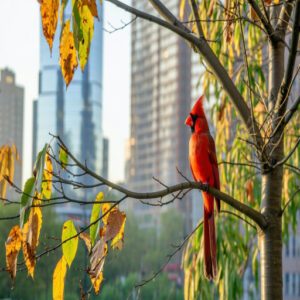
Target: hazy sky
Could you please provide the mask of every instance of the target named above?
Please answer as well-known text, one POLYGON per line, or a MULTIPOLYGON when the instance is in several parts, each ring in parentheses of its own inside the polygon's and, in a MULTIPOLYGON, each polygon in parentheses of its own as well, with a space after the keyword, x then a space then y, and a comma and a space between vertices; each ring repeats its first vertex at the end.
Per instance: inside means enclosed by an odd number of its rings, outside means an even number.
MULTIPOLYGON (((0 69, 8 67, 16 73, 16 78, 17 84, 25 87, 25 109, 24 132, 24 151, 23 155, 24 167, 24 178, 30 177, 31 171, 32 129, 32 100, 37 98, 38 94, 39 46, 39 19, 40 19, 38 2, 34 0, 0 0, 0 69)), ((104 80, 103 85, 103 107, 104 111, 103 124, 104 134, 110 139, 110 154, 109 169, 110 179, 115 181, 122 180, 124 175, 125 142, 128 137, 129 133, 130 61, 130 28, 128 27, 112 34, 104 33, 104 65, 103 76, 104 80)), ((104 28, 111 29, 110 24, 116 27, 122 26, 123 22, 130 20, 130 15, 110 4, 104 3, 104 28)))

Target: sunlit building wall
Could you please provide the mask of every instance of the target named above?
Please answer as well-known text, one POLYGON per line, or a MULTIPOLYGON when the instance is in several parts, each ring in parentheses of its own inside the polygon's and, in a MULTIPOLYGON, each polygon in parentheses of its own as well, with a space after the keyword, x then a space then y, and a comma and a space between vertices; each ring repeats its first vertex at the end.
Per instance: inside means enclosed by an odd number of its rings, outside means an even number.
MULTIPOLYGON (((176 167, 184 174, 189 176, 188 150, 189 130, 184 123, 185 119, 189 112, 191 101, 190 87, 191 73, 191 51, 188 45, 175 34, 155 24, 138 18, 132 25, 131 56, 132 60, 131 87, 131 133, 129 149, 129 159, 127 167, 127 182, 134 191, 152 191, 164 187, 153 180, 153 176, 157 178, 162 182, 169 185, 184 181, 177 171, 176 167)), ((188 194, 183 201, 176 200, 174 204, 186 217, 188 228, 191 224, 191 205, 188 194)), ((133 6, 149 13, 156 14, 149 1, 132 1, 133 6)), ((137 204, 134 209, 139 213, 158 215, 163 209, 156 210, 143 204, 137 204)), ((179 0, 172 0, 163 2, 175 15, 179 15, 179 0)))
MULTIPOLYGON (((22 188, 22 164, 23 154, 22 156, 23 148, 23 129, 24 107, 24 88, 16 85, 14 72, 8 69, 1 70, 0 89, 0 146, 7 144, 11 145, 15 144, 20 155, 20 160, 16 162, 15 173, 14 178, 14 182, 18 187, 22 188)), ((20 197, 16 194, 11 194, 10 192, 9 196, 15 196, 20 197)))

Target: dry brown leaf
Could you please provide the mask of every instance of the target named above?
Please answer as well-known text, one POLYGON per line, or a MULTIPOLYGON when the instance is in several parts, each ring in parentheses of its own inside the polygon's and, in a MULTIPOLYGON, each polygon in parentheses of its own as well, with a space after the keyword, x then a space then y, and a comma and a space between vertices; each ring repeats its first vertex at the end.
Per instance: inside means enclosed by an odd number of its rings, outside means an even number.
MULTIPOLYGON (((39 239, 42 223, 42 212, 40 207, 32 207, 30 213, 29 218, 23 228, 23 235, 22 246, 24 257, 25 263, 28 270, 28 274, 33 278, 36 258, 35 260, 36 249, 39 243, 39 239)), ((37 201, 34 202, 37 204, 37 201)))
POLYGON ((40 0, 40 10, 42 21, 42 23, 43 33, 47 41, 50 48, 50 52, 52 49, 54 37, 56 30, 58 18, 59 4, 59 0, 40 0))
POLYGON ((100 286, 102 281, 103 281, 103 268, 108 249, 107 244, 103 239, 99 240, 98 240, 94 247, 93 247, 90 259, 90 268, 88 271, 89 274, 96 294, 98 294, 100 290, 100 286))
POLYGON ((253 180, 250 179, 246 181, 245 186, 245 187, 247 198, 249 202, 249 203, 253 204, 254 202, 254 185, 253 180))
POLYGON ((89 253, 91 252, 91 242, 90 238, 88 234, 84 232, 82 232, 81 234, 80 232, 79 238, 81 238, 84 242, 87 248, 89 253))
POLYGON ((123 244, 124 232, 124 227, 126 219, 126 215, 125 213, 118 210, 119 209, 115 209, 110 212, 107 221, 107 223, 104 237, 104 241, 106 242, 113 239, 112 244, 113 249, 115 245, 119 244, 119 241, 122 241, 123 244))
POLYGON ((75 71, 78 65, 77 57, 76 52, 74 38, 73 34, 70 30, 70 20, 67 20, 65 24, 64 25, 61 37, 60 44, 60 64, 62 73, 67 86, 68 86, 72 79, 75 71))
POLYGON ((21 247, 22 239, 22 233, 18 225, 16 225, 11 229, 8 237, 5 244, 6 250, 6 264, 7 270, 10 274, 11 278, 14 280, 16 276, 17 262, 18 253, 19 253, 21 247))
POLYGON ((251 5, 250 10, 250 16, 253 21, 259 21, 259 18, 256 12, 251 5))

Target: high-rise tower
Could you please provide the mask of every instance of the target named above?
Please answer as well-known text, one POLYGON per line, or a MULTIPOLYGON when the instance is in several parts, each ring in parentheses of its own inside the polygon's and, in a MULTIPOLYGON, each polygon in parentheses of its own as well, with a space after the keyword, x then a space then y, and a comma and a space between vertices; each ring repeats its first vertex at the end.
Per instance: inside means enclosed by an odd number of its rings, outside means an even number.
MULTIPOLYGON (((184 180, 176 170, 176 166, 184 175, 189 175, 188 150, 189 130, 184 124, 185 119, 189 112, 191 103, 190 87, 191 73, 191 51, 188 45, 180 38, 166 29, 145 20, 137 19, 132 25, 131 56, 132 60, 131 87, 131 131, 129 145, 129 159, 126 169, 127 176, 126 181, 133 190, 142 191, 149 191, 163 187, 153 180, 153 176, 157 178, 166 184, 174 184, 184 180)), ((175 206, 179 208, 185 216, 188 224, 190 224, 191 202, 186 199, 175 202, 175 206)), ((149 2, 133 0, 132 6, 155 15, 155 11, 149 2)), ((179 15, 179 0, 164 1, 166 6, 177 16, 179 15)), ((134 211, 151 215, 152 209, 143 205, 135 205, 134 211)))
MULTIPOLYGON (((10 145, 15 144, 19 153, 21 157, 20 161, 16 163, 14 179, 14 183, 20 188, 22 188, 22 166, 23 136, 23 127, 24 105, 24 89, 16 85, 15 80, 15 74, 11 70, 7 69, 1 70, 0 91, 0 103, 1 107, 0 112, 0 147, 4 144, 8 144, 10 145)), ((15 196, 19 198, 19 194, 15 194, 11 196, 15 196)))
MULTIPOLYGON (((102 170, 103 158, 102 106, 102 75, 103 63, 102 59, 103 53, 103 35, 101 22, 95 20, 93 38, 91 45, 89 59, 84 71, 77 70, 71 83, 67 89, 62 77, 59 62, 59 41, 60 23, 58 26, 53 46, 52 54, 50 54, 49 47, 45 39, 41 29, 40 46, 39 95, 36 110, 36 136, 37 140, 36 145, 37 149, 36 154, 50 139, 49 133, 58 135, 63 139, 74 155, 82 161, 86 161, 88 166, 100 174, 102 170)), ((100 21, 102 19, 102 7, 98 9, 100 21)))

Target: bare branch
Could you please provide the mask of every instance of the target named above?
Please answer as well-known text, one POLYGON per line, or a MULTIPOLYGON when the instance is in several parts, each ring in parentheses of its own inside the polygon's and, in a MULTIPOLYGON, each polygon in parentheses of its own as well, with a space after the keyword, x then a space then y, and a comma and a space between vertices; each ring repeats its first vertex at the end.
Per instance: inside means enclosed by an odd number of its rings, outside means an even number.
POLYGON ((293 172, 300 175, 300 168, 298 168, 290 164, 286 163, 285 166, 286 168, 291 170, 293 172))
POLYGON ((171 254, 167 255, 167 259, 165 263, 160 267, 158 271, 155 272, 152 276, 147 279, 144 280, 140 283, 136 285, 136 288, 139 287, 143 286, 157 277, 164 269, 175 255, 181 250, 188 240, 189 240, 199 227, 203 225, 203 221, 202 219, 189 235, 185 237, 185 238, 180 245, 178 245, 174 251, 171 254))
POLYGON ((276 42, 278 41, 278 37, 277 37, 271 24, 267 18, 263 13, 259 7, 256 1, 252 0, 248 0, 249 3, 252 8, 255 12, 257 16, 263 25, 267 33, 269 38, 272 42, 276 42))
POLYGON ((293 8, 293 2, 295 2, 295 0, 287 0, 289 1, 284 1, 284 3, 281 9, 281 11, 279 17, 278 22, 276 26, 275 31, 284 36, 285 33, 287 29, 291 15, 293 8))
POLYGON ((237 214, 231 211, 225 210, 221 210, 220 213, 224 213, 232 215, 238 218, 249 225, 250 226, 256 230, 258 229, 252 224, 244 218, 237 214))
POLYGON ((291 150, 286 157, 276 163, 273 167, 274 168, 278 167, 278 166, 282 165, 286 162, 288 161, 288 160, 296 150, 298 146, 300 143, 300 137, 299 137, 296 143, 292 149, 291 150))
POLYGON ((214 188, 200 182, 186 182, 174 185, 164 189, 158 191, 152 192, 137 192, 131 191, 106 179, 92 171, 80 162, 68 149, 61 139, 58 136, 57 138, 61 146, 66 152, 69 156, 77 165, 80 168, 88 174, 106 185, 122 193, 128 197, 141 200, 142 199, 152 199, 164 197, 173 193, 189 189, 197 189, 208 192, 217 198, 221 200, 247 216, 252 220, 258 224, 261 228, 265 228, 267 226, 267 222, 265 218, 261 213, 247 205, 220 191, 214 188))
MULTIPOLYGON (((288 59, 287 66, 280 89, 280 92, 277 99, 276 104, 277 110, 278 108, 277 119, 283 116, 286 109, 287 103, 286 98, 288 97, 289 93, 288 93, 290 85, 292 81, 295 64, 297 52, 300 30, 300 0, 297 0, 295 6, 295 10, 293 26, 291 48, 288 59)), ((282 128, 282 126, 279 127, 282 128)))
POLYGON ((281 217, 283 214, 285 210, 288 206, 293 200, 298 193, 300 192, 300 188, 298 188, 292 195, 288 201, 286 203, 281 211, 279 216, 281 217))
POLYGON ((195 0, 190 0, 190 4, 191 4, 194 17, 196 21, 197 31, 198 29, 198 34, 200 38, 204 38, 204 35, 200 20, 197 4, 196 4, 195 0))
POLYGON ((297 111, 298 108, 300 103, 300 96, 299 96, 292 105, 288 111, 288 112, 284 120, 284 124, 288 124, 291 119, 296 111, 297 111))

